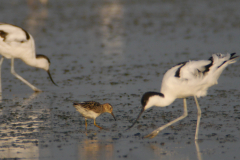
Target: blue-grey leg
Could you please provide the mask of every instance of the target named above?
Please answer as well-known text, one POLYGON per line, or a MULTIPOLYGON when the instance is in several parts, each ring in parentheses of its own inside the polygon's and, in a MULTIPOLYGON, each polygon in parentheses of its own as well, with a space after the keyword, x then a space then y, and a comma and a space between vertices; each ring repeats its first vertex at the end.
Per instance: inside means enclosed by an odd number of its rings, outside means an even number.
POLYGON ((41 90, 37 88, 30 83, 15 72, 14 67, 14 58, 12 58, 11 61, 11 73, 17 78, 27 85, 33 90, 36 92, 41 92, 41 90))
POLYGON ((199 139, 198 138, 199 127, 200 123, 201 115, 201 108, 200 107, 197 99, 195 95, 194 97, 196 104, 198 112, 197 115, 197 122, 195 136, 195 140, 199 139))
POLYGON ((199 147, 198 141, 195 141, 195 143, 197 155, 198 160, 202 160, 202 154, 199 147))
POLYGON ((187 116, 188 115, 187 108, 186 98, 184 98, 183 101, 184 107, 184 111, 183 115, 176 119, 162 126, 155 130, 151 133, 145 136, 144 138, 153 138, 161 131, 167 127, 181 120, 187 116))
POLYGON ((0 64, 0 103, 2 100, 2 89, 1 76, 1 69, 4 58, 5 57, 1 57, 0 64))

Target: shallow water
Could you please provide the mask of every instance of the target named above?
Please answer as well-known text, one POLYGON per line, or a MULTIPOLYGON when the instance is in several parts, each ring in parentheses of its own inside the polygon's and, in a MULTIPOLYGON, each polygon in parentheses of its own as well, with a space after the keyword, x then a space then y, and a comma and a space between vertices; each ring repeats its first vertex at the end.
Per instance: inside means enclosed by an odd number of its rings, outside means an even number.
POLYGON ((141 95, 147 91, 159 91, 162 77, 166 70, 177 63, 191 59, 207 59, 214 53, 238 52, 240 48, 240 22, 239 1, 227 1, 205 0, 194 2, 186 0, 180 1, 132 0, 120 1, 116 0, 108 1, 51 0, 45 5, 37 1, 24 1, 10 0, 1 2, 0 9, 0 18, 2 22, 14 24, 22 27, 29 31, 35 39, 37 53, 47 55, 51 61, 51 71, 53 78, 59 87, 53 86, 44 71, 27 66, 20 60, 15 60, 15 71, 45 92, 36 94, 24 84, 10 74, 10 60, 4 60, 2 68, 2 84, 3 92, 0 108, 0 158, 35 159, 104 159, 180 159, 196 159, 200 160, 209 159, 215 160, 224 159, 240 159, 239 148, 240 150, 239 137, 240 108, 239 101, 240 95, 239 76, 239 62, 229 66, 220 77, 219 84, 209 89, 208 96, 198 100, 202 109, 202 116, 199 135, 200 139, 196 144, 194 140, 197 112, 193 98, 188 98, 188 116, 181 121, 165 129, 152 139, 141 139, 158 127, 182 115, 183 111, 183 105, 182 100, 177 100, 169 106, 164 108, 154 107, 144 113, 137 124, 130 130, 124 131, 133 121, 141 110, 140 101, 141 95), (97 118, 97 123, 110 130, 100 130, 93 125, 93 121, 89 120, 87 136, 85 132, 84 118, 72 107, 72 102, 77 102, 91 100, 103 103, 107 102, 112 104, 117 121, 115 122, 111 115, 106 113, 97 118))

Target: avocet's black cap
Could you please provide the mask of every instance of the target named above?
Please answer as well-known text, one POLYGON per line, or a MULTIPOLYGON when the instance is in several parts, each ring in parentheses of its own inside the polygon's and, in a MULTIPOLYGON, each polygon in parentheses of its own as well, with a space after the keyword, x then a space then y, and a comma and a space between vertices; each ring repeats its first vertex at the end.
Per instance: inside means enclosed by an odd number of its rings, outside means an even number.
POLYGON ((162 94, 162 93, 150 91, 151 92, 147 92, 143 94, 141 101, 142 106, 145 107, 150 97, 157 95, 163 97, 165 96, 162 94))
POLYGON ((158 92, 153 92, 151 91, 149 92, 144 93, 141 99, 142 109, 137 118, 131 126, 130 127, 129 126, 127 130, 133 127, 136 123, 140 117, 143 112, 144 112, 145 108, 146 105, 150 97, 157 95, 163 97, 165 96, 163 94, 158 92))

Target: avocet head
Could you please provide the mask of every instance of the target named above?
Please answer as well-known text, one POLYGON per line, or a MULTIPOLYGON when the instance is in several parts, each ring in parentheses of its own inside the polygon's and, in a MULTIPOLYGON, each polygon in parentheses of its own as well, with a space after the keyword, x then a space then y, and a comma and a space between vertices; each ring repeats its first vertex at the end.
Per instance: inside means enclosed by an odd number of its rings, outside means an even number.
POLYGON ((156 92, 154 92, 150 91, 152 92, 147 92, 143 94, 141 101, 142 106, 144 109, 145 110, 146 110, 151 107, 158 104, 159 102, 159 97, 162 98, 164 98, 164 95, 162 93, 156 92))
POLYGON ((159 97, 163 97, 165 96, 161 93, 157 92, 147 92, 145 93, 144 93, 141 99, 142 109, 137 118, 134 122, 127 130, 133 127, 140 117, 143 112, 149 108, 155 105, 156 105, 159 100, 159 97))
POLYGON ((43 69, 48 73, 49 77, 53 84, 57 86, 57 85, 53 80, 49 70, 51 62, 50 64, 50 62, 49 58, 47 56, 39 54, 36 55, 37 63, 37 67, 43 69))
POLYGON ((104 104, 103 105, 103 106, 105 110, 105 112, 107 112, 111 114, 115 120, 116 122, 116 119, 113 113, 113 107, 110 105, 112 104, 106 103, 104 104))

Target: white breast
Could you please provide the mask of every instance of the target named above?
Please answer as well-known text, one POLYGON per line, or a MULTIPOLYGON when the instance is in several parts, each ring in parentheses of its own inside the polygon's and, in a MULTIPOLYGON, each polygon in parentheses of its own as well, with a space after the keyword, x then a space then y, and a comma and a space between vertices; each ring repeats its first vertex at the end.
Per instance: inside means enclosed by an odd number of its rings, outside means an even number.
POLYGON ((78 107, 76 108, 78 112, 79 111, 85 118, 89 118, 93 119, 97 118, 100 114, 101 113, 97 113, 90 110, 88 110, 82 107, 78 107))

